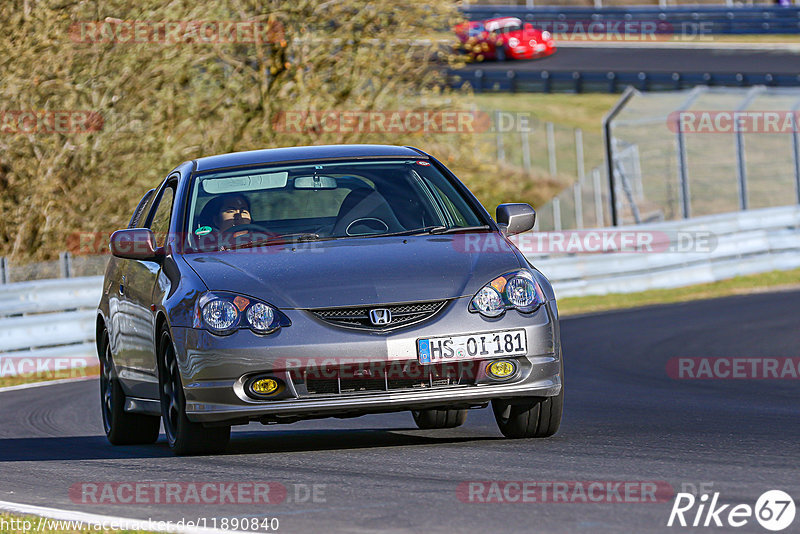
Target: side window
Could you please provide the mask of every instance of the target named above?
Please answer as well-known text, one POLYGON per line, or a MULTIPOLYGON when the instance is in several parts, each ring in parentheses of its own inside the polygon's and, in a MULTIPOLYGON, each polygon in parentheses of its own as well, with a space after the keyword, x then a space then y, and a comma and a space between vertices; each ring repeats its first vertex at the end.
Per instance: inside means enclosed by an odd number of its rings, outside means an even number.
POLYGON ((148 213, 154 197, 155 189, 151 189, 144 195, 138 204, 130 220, 128 228, 138 228, 144 221, 144 216, 148 213))
POLYGON ((164 189, 153 216, 150 225, 150 229, 154 232, 157 246, 163 246, 166 241, 167 232, 169 231, 169 225, 173 203, 174 193, 172 186, 167 186, 164 189))

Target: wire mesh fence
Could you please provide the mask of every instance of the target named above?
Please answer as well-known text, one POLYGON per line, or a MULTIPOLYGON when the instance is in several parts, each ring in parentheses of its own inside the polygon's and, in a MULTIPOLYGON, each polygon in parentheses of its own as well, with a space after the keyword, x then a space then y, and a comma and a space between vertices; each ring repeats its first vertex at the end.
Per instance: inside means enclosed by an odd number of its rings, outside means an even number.
POLYGON ((68 252, 62 252, 57 260, 34 262, 13 262, 4 257, 0 258, 0 284, 38 280, 94 276, 99 276, 104 274, 110 255, 78 255, 74 256, 68 252))
MULTIPOLYGON (((685 91, 646 93, 635 91, 610 124, 610 138, 615 188, 615 205, 619 224, 636 224, 800 203, 800 130, 798 126, 800 111, 800 90, 757 86, 750 88, 719 88, 699 87, 685 91)), ((593 168, 589 174, 600 180, 584 180, 558 195, 551 204, 542 207, 539 212, 542 229, 567 229, 584 227, 587 222, 587 209, 593 205, 583 191, 592 188, 604 213, 592 223, 611 224, 607 166, 593 168)))

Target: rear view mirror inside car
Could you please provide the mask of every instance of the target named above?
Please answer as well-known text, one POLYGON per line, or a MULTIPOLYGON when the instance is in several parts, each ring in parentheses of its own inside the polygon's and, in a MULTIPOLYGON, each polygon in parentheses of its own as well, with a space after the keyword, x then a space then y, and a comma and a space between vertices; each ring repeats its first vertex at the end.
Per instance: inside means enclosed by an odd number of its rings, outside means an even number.
POLYGON ((337 183, 335 177, 314 175, 312 176, 301 176, 294 179, 294 189, 337 189, 337 183))

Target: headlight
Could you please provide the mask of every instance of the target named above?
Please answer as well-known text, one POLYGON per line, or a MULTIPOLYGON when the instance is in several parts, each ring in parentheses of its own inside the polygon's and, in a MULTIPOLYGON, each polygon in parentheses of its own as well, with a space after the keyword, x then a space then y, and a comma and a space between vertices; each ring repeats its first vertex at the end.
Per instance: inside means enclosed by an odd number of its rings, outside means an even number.
POLYGON ((491 317, 495 317, 501 315, 506 310, 500 293, 492 287, 488 286, 484 286, 475 296, 472 302, 476 309, 482 314, 491 317))
POLYGON ((543 292, 529 270, 519 270, 499 277, 483 287, 473 298, 469 306, 469 311, 480 313, 487 317, 497 317, 503 314, 507 309, 516 309, 521 312, 528 313, 535 311, 544 303, 545 298, 543 292))
POLYGON ((543 31, 541 35, 543 40, 546 41, 551 39, 551 35, 549 31, 543 31))
POLYGON ((534 284, 531 280, 519 276, 515 276, 508 281, 506 285, 505 291, 509 301, 513 305, 518 308, 526 308, 530 306, 535 302, 536 294, 534 284))
POLYGON ((233 303, 220 299, 216 299, 208 302, 202 307, 202 318, 206 325, 211 329, 218 332, 226 332, 232 329, 238 320, 238 311, 233 303))
POLYGON ((520 42, 519 39, 515 38, 516 37, 511 37, 509 40, 509 46, 513 48, 519 46, 520 42))
POLYGON ((246 313, 247 319, 253 329, 259 332, 266 332, 273 329, 274 318, 275 314, 271 307, 257 301, 249 306, 246 313))
POLYGON ((197 300, 194 321, 194 328, 205 328, 218 335, 227 335, 241 328, 249 328, 257 334, 267 334, 275 331, 282 327, 291 326, 291 321, 281 312, 268 304, 252 298, 225 292, 206 292, 197 300))

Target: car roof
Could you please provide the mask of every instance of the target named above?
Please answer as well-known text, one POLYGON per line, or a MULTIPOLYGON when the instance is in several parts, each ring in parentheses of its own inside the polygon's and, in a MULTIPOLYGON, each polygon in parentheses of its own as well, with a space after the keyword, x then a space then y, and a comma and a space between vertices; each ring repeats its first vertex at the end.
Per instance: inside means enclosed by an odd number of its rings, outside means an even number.
POLYGON ((499 18, 488 19, 483 22, 487 26, 494 26, 503 27, 514 24, 515 25, 521 25, 523 21, 519 18, 515 17, 503 17, 499 18))
POLYGON ((206 171, 233 167, 288 162, 345 158, 407 157, 420 158, 426 158, 425 154, 410 147, 389 145, 352 144, 350 145, 328 145, 276 148, 224 154, 200 158, 196 160, 196 171, 206 171))

